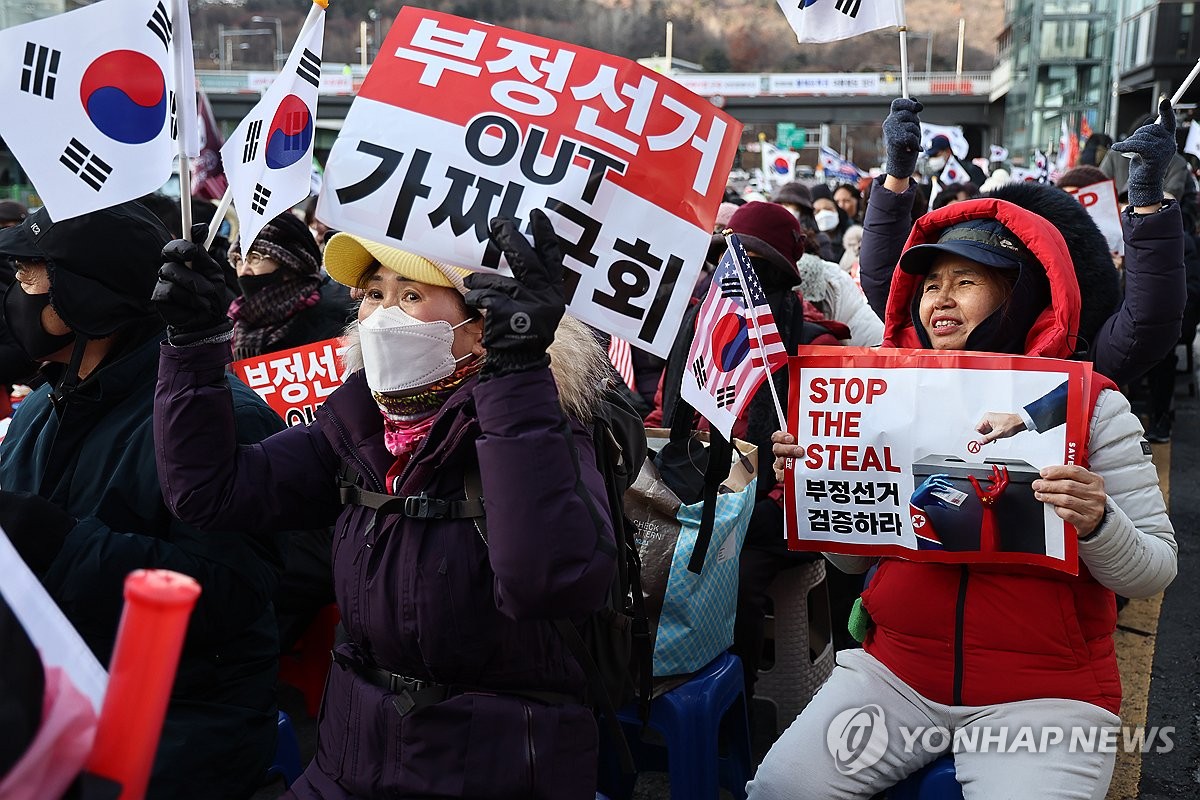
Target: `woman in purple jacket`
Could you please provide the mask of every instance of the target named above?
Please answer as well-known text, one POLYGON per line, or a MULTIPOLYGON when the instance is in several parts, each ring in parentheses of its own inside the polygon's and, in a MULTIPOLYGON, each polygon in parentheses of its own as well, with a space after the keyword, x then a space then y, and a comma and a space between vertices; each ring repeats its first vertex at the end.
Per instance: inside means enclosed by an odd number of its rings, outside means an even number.
POLYGON ((220 271, 199 247, 180 240, 167 246, 155 298, 170 330, 161 355, 155 414, 158 467, 166 501, 184 520, 215 528, 235 519, 244 527, 280 530, 334 524, 334 586, 348 641, 337 646, 319 717, 317 755, 288 796, 300 798, 593 798, 596 784, 597 731, 592 712, 580 702, 586 680, 550 620, 585 616, 602 606, 614 572, 613 533, 587 427, 605 370, 605 355, 585 328, 564 314, 561 255, 548 218, 534 210, 532 247, 509 220, 492 220, 492 240, 505 254, 515 277, 474 274, 346 234, 332 238, 324 256, 331 277, 366 292, 347 363, 363 363, 320 408, 312 425, 288 429, 252 447, 235 444, 225 367, 230 357, 229 324, 219 303, 220 271), (473 488, 477 481, 486 503, 486 526, 473 488))

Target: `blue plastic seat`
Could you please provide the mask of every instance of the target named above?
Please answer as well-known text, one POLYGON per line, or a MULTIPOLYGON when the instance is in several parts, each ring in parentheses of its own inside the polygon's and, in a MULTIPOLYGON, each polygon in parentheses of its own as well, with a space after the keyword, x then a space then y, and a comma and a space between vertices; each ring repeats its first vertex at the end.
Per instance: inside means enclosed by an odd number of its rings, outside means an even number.
POLYGON ((888 800, 963 800, 962 789, 956 778, 953 756, 946 755, 936 760, 893 787, 887 794, 888 800))
MULTIPOLYGON (((716 800, 722 787, 739 800, 746 798, 745 785, 752 772, 750 737, 741 660, 726 651, 685 683, 652 701, 647 727, 661 734, 665 745, 654 745, 643 740, 636 704, 621 709, 618 714, 639 770, 667 771, 669 777, 672 797, 678 800, 716 800)), ((629 797, 633 786, 618 779, 622 786, 602 787, 611 798, 629 797)), ((612 782, 617 772, 612 758, 606 758, 606 783, 612 782)))
POLYGON ((286 787, 290 787, 293 782, 298 779, 302 771, 298 739, 288 714, 280 710, 278 714, 277 743, 276 751, 273 763, 267 772, 268 781, 281 776, 286 787))

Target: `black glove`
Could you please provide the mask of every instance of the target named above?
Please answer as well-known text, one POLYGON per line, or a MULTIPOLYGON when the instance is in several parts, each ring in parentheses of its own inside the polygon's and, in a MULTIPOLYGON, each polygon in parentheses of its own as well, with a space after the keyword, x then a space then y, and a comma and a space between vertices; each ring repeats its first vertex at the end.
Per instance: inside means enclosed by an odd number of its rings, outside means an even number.
POLYGON ((883 123, 883 131, 887 156, 885 170, 888 175, 899 178, 910 178, 915 170, 921 142, 921 129, 918 115, 923 109, 923 105, 918 101, 907 98, 897 98, 892 101, 890 113, 883 123))
POLYGON ((1126 139, 1113 145, 1111 149, 1117 152, 1134 154, 1130 164, 1127 186, 1129 204, 1135 207, 1149 206, 1162 202, 1164 195, 1163 185, 1168 168, 1177 150, 1175 138, 1176 124, 1175 114, 1168 99, 1163 99, 1158 107, 1161 121, 1142 126, 1126 139))
POLYGON ((151 298, 168 326, 168 340, 172 345, 185 346, 228 334, 233 328, 227 314, 229 306, 237 294, 230 290, 225 273, 226 269, 199 245, 183 240, 172 240, 161 251, 164 262, 159 271, 159 278, 151 298))
POLYGON ((483 341, 488 354, 482 371, 485 378, 538 368, 550 364, 546 353, 565 310, 562 257, 557 237, 547 216, 538 208, 529 213, 535 245, 530 245, 512 219, 492 218, 490 225, 490 238, 504 254, 515 277, 511 278, 496 274, 474 274, 467 276, 464 282, 469 291, 465 298, 467 305, 485 310, 483 341))
POLYGON ((31 570, 40 576, 47 570, 60 551, 66 537, 76 524, 76 519, 53 503, 37 495, 25 492, 0 491, 0 525, 18 552, 31 570))

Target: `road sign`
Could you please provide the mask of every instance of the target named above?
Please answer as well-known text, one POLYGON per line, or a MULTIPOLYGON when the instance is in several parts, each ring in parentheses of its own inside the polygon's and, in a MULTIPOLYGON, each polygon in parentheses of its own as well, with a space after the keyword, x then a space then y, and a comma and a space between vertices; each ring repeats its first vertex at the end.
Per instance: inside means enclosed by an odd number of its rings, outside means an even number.
POLYGON ((777 123, 776 146, 787 149, 801 149, 805 147, 807 140, 807 129, 798 127, 792 123, 777 123))

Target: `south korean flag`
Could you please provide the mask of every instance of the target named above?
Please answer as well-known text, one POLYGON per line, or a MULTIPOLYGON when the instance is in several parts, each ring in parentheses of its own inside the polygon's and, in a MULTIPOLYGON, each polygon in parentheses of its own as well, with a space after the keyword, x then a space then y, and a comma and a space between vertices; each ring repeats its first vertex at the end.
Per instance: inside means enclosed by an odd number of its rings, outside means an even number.
POLYGON ((106 0, 67 13, 0 31, 0 135, 33 183, 52 220, 63 220, 127 201, 159 189, 169 179, 178 147, 176 140, 181 125, 188 134, 187 153, 199 152, 195 123, 194 70, 186 0, 106 0), (176 72, 188 90, 184 97, 176 98, 176 72), (177 58, 172 49, 177 38, 188 46, 177 58))
POLYGON ((309 196, 325 16, 323 7, 314 3, 282 72, 221 148, 221 157, 239 219, 239 236, 242 252, 247 251, 265 224, 309 196))
POLYGON ((971 179, 963 166, 954 156, 949 156, 945 166, 939 177, 939 181, 942 186, 967 182, 971 179))

